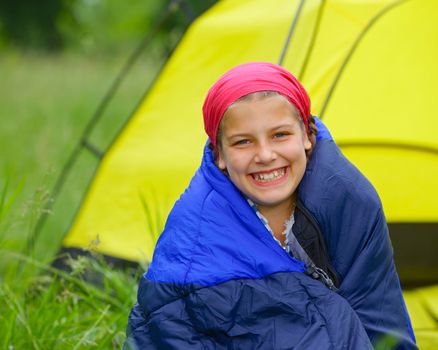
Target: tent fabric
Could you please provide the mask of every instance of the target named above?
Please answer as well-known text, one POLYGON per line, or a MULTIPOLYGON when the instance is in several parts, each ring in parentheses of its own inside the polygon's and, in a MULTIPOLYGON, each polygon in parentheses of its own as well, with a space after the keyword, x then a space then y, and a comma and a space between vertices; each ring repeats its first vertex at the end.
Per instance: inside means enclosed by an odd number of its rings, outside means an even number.
POLYGON ((438 286, 430 286, 428 287, 418 288, 404 292, 404 297, 409 310, 412 322, 416 328, 415 333, 419 348, 422 349, 438 349, 438 332, 436 331, 438 328, 438 286))
POLYGON ((203 132, 201 111, 202 103, 209 86, 225 71, 238 64, 251 61, 266 61, 277 62, 284 48, 291 24, 296 23, 282 64, 300 79, 311 97, 313 114, 322 116, 343 151, 373 183, 381 197, 389 223, 438 223, 438 188, 435 183, 438 173, 438 124, 432 111, 437 110, 434 85, 438 78, 436 37, 438 30, 436 18, 438 2, 423 0, 399 1, 336 1, 304 1, 278 0, 275 7, 269 0, 223 0, 195 21, 174 53, 155 84, 126 127, 104 158, 78 215, 63 243, 65 247, 86 247, 98 237, 99 245, 94 249, 104 254, 132 261, 149 261, 157 238, 173 203, 184 189, 200 161, 202 147, 206 139, 203 132), (421 184, 426 190, 418 190, 416 184, 421 184))
POLYGON ((130 342, 140 348, 192 348, 300 348, 307 349, 372 348, 368 338, 377 346, 384 337, 393 336, 397 349, 416 349, 414 337, 402 296, 393 262, 390 242, 379 198, 371 185, 342 155, 332 140, 319 140, 303 180, 304 187, 298 196, 316 215, 316 221, 327 227, 325 231, 337 244, 331 247, 334 267, 342 275, 339 293, 332 292, 322 284, 304 275, 304 265, 292 257, 276 242, 244 198, 224 174, 215 166, 212 152, 206 145, 203 161, 187 189, 172 209, 148 270, 141 280, 138 295, 138 304, 131 313, 128 334, 130 342), (344 218, 349 220, 344 231, 337 226, 344 218), (330 200, 330 207, 323 201, 314 201, 316 197, 330 200), (281 322, 274 321, 280 314, 281 322))

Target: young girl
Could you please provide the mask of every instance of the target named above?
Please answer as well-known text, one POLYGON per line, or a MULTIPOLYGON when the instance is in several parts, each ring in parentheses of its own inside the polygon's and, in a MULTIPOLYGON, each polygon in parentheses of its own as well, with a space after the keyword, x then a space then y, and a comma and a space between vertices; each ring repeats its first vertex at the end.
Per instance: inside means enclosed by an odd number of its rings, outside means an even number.
POLYGON ((400 349, 416 349, 415 341, 401 295, 386 226, 380 202, 371 185, 340 153, 323 124, 316 120, 318 132, 310 113, 310 103, 306 91, 288 71, 274 64, 258 62, 238 66, 224 74, 210 89, 203 108, 205 130, 209 137, 201 165, 187 189, 172 209, 156 247, 149 269, 140 282, 138 300, 129 317, 127 348, 152 349, 369 349, 386 337, 391 337, 400 349))

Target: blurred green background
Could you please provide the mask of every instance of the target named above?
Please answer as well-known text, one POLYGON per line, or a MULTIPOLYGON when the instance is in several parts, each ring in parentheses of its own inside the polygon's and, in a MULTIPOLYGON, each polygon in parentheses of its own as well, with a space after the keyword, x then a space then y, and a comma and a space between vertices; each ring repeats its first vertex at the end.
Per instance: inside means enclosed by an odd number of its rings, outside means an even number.
MULTIPOLYGON (((102 122, 93 132, 93 142, 104 149, 120 129, 133 111, 179 40, 192 19, 210 7, 215 1, 192 0, 183 2, 166 0, 154 1, 130 1, 129 5, 115 0, 48 0, 44 2, 3 0, 0 4, 0 145, 2 152, 0 163, 0 186, 3 190, 4 204, 0 223, 3 227, 0 245, 20 250, 25 242, 22 236, 28 236, 32 230, 43 204, 51 199, 49 192, 69 156, 76 146, 85 128, 122 69, 126 68, 121 83, 100 118, 102 122), (135 62, 126 63, 136 50, 138 54, 135 62)), ((84 181, 77 187, 83 189, 91 174, 84 174, 84 181)), ((83 194, 73 190, 70 195, 80 198, 83 194)))
POLYGON ((0 46, 2 50, 14 48, 27 51, 36 50, 47 53, 73 52, 83 54, 116 54, 130 49, 149 32, 157 22, 158 18, 170 7, 174 8, 176 14, 173 18, 166 22, 157 42, 157 46, 169 46, 169 36, 178 36, 185 27, 187 20, 182 13, 196 15, 208 8, 214 1, 189 0, 185 2, 183 11, 176 11, 181 1, 160 0, 148 1, 131 0, 128 4, 114 0, 47 0, 39 2, 28 0, 17 1, 11 0, 1 0, 0 5, 0 46))
MULTIPOLYGON (((53 199, 52 189, 70 155, 80 144, 81 136, 94 115, 102 112, 90 136, 96 146, 104 151, 133 112, 192 20, 216 1, 209 0, 172 1, 168 0, 141 1, 133 0, 128 3, 112 0, 68 0, 24 1, 2 0, 0 4, 0 295, 0 349, 119 349, 123 343, 128 314, 135 301, 138 272, 115 271, 89 249, 93 259, 85 257, 69 262, 71 269, 69 274, 54 270, 50 263, 61 243, 62 235, 41 237, 38 254, 27 248, 38 218, 53 199), (116 82, 118 87, 105 109, 101 110, 103 100, 116 82)), ((60 207, 79 202, 99 161, 89 153, 79 160, 76 173, 69 177, 68 192, 60 207)), ((57 218, 68 223, 72 219, 57 212, 57 218)))

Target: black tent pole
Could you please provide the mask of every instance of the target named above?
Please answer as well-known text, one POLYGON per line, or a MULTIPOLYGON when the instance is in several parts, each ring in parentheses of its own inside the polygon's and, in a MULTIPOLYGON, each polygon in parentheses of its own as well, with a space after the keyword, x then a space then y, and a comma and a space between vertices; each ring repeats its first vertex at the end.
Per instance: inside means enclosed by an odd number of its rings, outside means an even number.
POLYGON ((291 41, 293 33, 295 29, 303 7, 304 5, 304 0, 301 0, 295 13, 295 15, 290 28, 286 39, 283 48, 282 52, 278 61, 278 65, 283 65, 287 52, 289 48, 289 45, 291 41))
POLYGON ((80 139, 64 165, 51 192, 51 200, 47 201, 39 216, 34 229, 31 233, 27 240, 26 253, 32 252, 36 242, 47 219, 48 215, 53 208, 53 204, 56 200, 67 178, 83 147, 87 149, 100 159, 103 157, 103 153, 87 141, 88 137, 106 109, 109 103, 120 86, 126 76, 145 48, 149 45, 171 15, 179 9, 184 0, 172 0, 169 4, 166 11, 161 17, 153 29, 141 42, 128 58, 126 62, 110 86, 84 130, 80 139))
POLYGON ((321 22, 323 13, 324 13, 326 2, 326 0, 322 0, 319 7, 317 16, 314 27, 312 33, 309 46, 307 50, 306 55, 303 61, 303 64, 299 73, 297 73, 298 79, 301 82, 304 78, 310 58, 312 55, 316 40, 317 36, 318 36, 321 22))
POLYGON ((390 4, 384 8, 373 17, 371 19, 364 28, 359 34, 351 47, 344 60, 336 75, 324 101, 320 113, 319 118, 323 119, 325 111, 336 88, 339 81, 352 57, 362 40, 378 20, 382 18, 386 14, 390 11, 394 9, 398 6, 410 0, 400 0, 390 4))

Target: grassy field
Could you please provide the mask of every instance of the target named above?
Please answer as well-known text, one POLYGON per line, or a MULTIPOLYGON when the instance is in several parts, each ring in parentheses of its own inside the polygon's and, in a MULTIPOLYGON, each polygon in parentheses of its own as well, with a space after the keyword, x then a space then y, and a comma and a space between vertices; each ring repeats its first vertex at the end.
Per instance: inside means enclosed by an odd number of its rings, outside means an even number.
MULTIPOLYGON (((29 238, 44 204, 51 200, 51 189, 69 155, 77 144, 84 129, 127 57, 81 57, 69 55, 52 56, 9 52, 0 56, 0 146, 2 153, 0 160, 0 299, 0 349, 119 349, 123 343, 128 314, 135 300, 138 275, 110 269, 98 256, 95 260, 84 258, 69 261, 73 272, 68 274, 52 269, 49 264, 57 251, 40 249, 39 259, 34 259, 35 253, 27 249, 29 238), (99 276, 99 283, 89 283, 90 276, 99 276)), ((158 66, 149 59, 140 59, 139 63, 135 65, 90 137, 97 146, 104 148, 133 110, 153 78, 158 66)), ((53 236, 45 238, 54 242, 62 241, 62 233, 53 232, 53 236)), ((69 190, 74 193, 80 190, 73 187, 69 190)))

